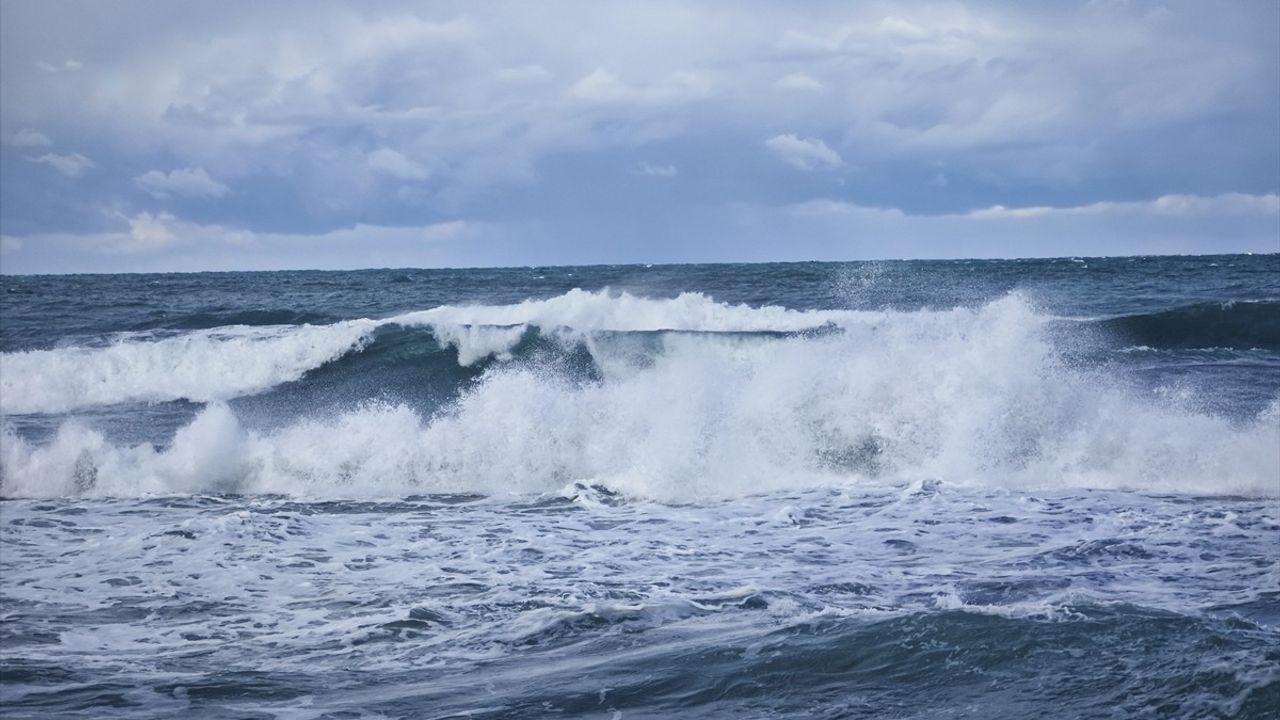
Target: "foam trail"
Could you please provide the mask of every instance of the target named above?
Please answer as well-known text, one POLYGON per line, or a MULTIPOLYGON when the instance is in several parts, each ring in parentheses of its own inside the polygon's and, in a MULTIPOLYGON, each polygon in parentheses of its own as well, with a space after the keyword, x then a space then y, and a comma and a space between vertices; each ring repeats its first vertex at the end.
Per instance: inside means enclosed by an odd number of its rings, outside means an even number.
POLYGON ((778 338, 668 334, 658 354, 642 363, 606 342, 589 344, 603 377, 597 381, 576 381, 542 367, 515 362, 493 366, 445 412, 427 419, 403 405, 367 405, 335 416, 301 420, 267 433, 245 432, 225 405, 212 405, 166 449, 112 446, 91 430, 69 424, 47 446, 33 447, 11 435, 5 438, 0 477, 5 495, 108 494, 202 491, 354 496, 433 492, 532 493, 555 491, 574 481, 598 483, 633 496, 672 502, 691 502, 797 488, 897 484, 935 478, 951 484, 1015 488, 1089 487, 1206 494, 1280 495, 1280 400, 1250 422, 1238 423, 1153 397, 1137 395, 1096 372, 1066 366, 1045 331, 1047 321, 1016 295, 975 310, 887 314, 880 323, 852 326, 843 334, 778 338))
POLYGON ((154 340, 133 336, 119 338, 114 344, 99 348, 74 347, 0 354, 0 411, 7 413, 58 413, 95 405, 183 399, 206 402, 257 392, 278 384, 300 378, 303 374, 361 346, 377 323, 366 319, 322 326, 228 327, 154 340))

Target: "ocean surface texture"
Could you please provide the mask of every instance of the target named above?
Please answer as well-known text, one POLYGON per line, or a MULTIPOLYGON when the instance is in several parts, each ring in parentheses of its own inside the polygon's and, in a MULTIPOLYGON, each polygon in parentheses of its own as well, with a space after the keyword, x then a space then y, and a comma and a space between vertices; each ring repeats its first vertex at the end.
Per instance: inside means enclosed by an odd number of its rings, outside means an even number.
POLYGON ((1209 257, 27 277, 0 276, 0 711, 6 717, 391 718, 1275 718, 1280 707, 1280 255, 1209 257))

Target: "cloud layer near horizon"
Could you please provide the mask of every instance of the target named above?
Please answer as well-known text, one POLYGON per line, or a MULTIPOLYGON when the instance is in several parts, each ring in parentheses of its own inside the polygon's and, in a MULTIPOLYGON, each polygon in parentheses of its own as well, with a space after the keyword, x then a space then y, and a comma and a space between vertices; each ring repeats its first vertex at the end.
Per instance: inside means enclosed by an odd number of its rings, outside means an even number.
POLYGON ((229 3, 203 5, 129 1, 111 4, 17 1, 0 5, 0 271, 37 272, 1007 256, 1280 250, 1280 7, 1274 3, 1072 2, 1027 6, 999 2, 690 4, 680 3, 229 3))

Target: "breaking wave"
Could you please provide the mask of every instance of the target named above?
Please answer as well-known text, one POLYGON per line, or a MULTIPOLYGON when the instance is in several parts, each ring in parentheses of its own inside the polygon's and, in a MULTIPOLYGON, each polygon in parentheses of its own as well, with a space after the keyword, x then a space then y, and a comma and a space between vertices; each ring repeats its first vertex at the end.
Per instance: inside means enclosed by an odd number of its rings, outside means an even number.
POLYGON ((722 304, 695 293, 667 300, 575 291, 554 298, 505 306, 443 307, 381 320, 356 320, 321 326, 225 328, 156 339, 129 336, 103 348, 71 348, 4 355, 5 412, 57 412, 87 404, 184 398, 209 404, 165 445, 118 445, 79 420, 67 420, 48 444, 33 444, 6 426, 0 467, 0 490, 8 496, 209 492, 349 496, 450 492, 541 493, 580 483, 667 502, 692 502, 803 487, 939 482, 1017 488, 1091 487, 1211 494, 1280 495, 1280 400, 1247 422, 1223 418, 1176 400, 1137 394, 1103 370, 1073 364, 1048 319, 1017 293, 979 308, 912 312, 798 311, 722 304), (443 362, 469 372, 447 376, 451 392, 437 407, 365 398, 338 411, 315 414, 301 407, 272 429, 249 429, 224 400, 301 379, 320 367, 376 376, 389 363, 443 362))
POLYGON ((494 356, 505 360, 530 328, 542 328, 562 336, 582 333, 643 331, 768 332, 803 330, 842 320, 875 316, 871 313, 797 311, 776 307, 755 308, 718 303, 699 293, 686 293, 668 301, 575 290, 558 297, 504 306, 441 307, 379 320, 349 320, 328 325, 228 326, 164 337, 142 332, 120 334, 104 347, 73 347, 0 354, 0 411, 7 413, 60 413, 96 405, 177 400, 212 402, 255 393, 298 378, 347 354, 364 352, 379 330, 387 344, 402 344, 386 330, 422 327, 432 334, 416 350, 424 354, 454 348, 458 364, 467 367, 494 356))
POLYGON ((367 320, 343 322, 325 326, 227 327, 159 338, 144 333, 122 335, 106 347, 74 347, 0 354, 0 411, 7 413, 60 413, 84 407, 130 402, 153 402, 182 399, 206 403, 256 392, 302 377, 305 373, 360 347, 376 323, 367 320))

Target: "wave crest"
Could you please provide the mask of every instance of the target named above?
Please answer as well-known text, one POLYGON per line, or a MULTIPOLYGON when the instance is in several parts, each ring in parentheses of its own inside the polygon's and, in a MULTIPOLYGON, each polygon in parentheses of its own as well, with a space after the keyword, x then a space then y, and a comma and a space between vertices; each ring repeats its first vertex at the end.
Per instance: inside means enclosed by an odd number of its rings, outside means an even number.
POLYGON ((60 413, 84 407, 130 402, 152 402, 185 399, 200 402, 221 400, 256 392, 302 377, 307 372, 360 347, 377 324, 366 319, 321 326, 227 327, 156 339, 148 335, 126 335, 104 348, 75 347, 0 354, 0 411, 7 413, 60 413))

